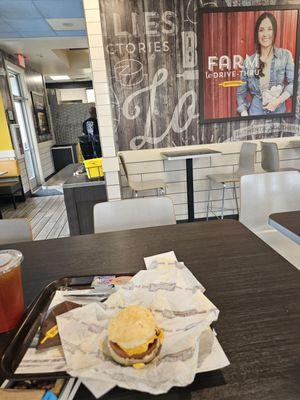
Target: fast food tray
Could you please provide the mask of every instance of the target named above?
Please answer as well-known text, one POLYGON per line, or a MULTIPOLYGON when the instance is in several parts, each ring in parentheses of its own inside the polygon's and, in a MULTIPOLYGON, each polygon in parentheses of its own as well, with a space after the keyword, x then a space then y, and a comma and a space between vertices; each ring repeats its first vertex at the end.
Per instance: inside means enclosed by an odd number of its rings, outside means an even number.
MULTIPOLYGON (((56 280, 47 285, 31 304, 26 311, 24 316, 3 354, 0 365, 0 376, 4 378, 18 380, 31 379, 66 378, 70 376, 65 372, 19 374, 14 373, 24 356, 41 324, 42 317, 43 313, 47 310, 57 290, 66 290, 67 288, 78 289, 85 289, 90 288, 94 276, 79 276, 75 277, 67 277, 56 280)), ((119 276, 115 274, 111 276, 119 276)))

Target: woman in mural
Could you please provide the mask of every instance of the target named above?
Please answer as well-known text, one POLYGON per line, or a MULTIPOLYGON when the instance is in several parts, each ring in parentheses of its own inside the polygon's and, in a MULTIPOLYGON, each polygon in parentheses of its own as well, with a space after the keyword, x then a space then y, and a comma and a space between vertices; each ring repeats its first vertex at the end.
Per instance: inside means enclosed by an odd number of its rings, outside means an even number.
POLYGON ((277 32, 277 22, 273 14, 266 12, 259 16, 256 22, 254 36, 256 48, 256 52, 252 55, 247 57, 245 61, 241 77, 244 84, 237 89, 237 100, 238 106, 237 110, 242 116, 255 115, 262 115, 272 113, 284 113, 286 110, 285 102, 293 93, 294 67, 294 63, 291 52, 287 49, 279 48, 274 45, 277 32), (252 98, 249 104, 249 94, 252 98))

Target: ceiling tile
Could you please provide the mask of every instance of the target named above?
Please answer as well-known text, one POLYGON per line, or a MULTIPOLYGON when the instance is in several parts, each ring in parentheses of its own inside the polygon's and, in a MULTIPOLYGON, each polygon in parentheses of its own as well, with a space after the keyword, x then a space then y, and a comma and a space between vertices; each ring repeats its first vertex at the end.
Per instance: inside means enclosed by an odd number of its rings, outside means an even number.
POLYGON ((79 18, 84 17, 82 2, 81 0, 34 0, 33 2, 36 7, 44 18, 79 18))
POLYGON ((66 36, 64 37, 73 36, 86 36, 86 31, 84 30, 77 30, 73 31, 67 30, 69 31, 55 31, 57 36, 62 36, 60 37, 66 36))
POLYGON ((0 32, 0 40, 3 39, 17 38, 22 37, 20 33, 16 32, 0 32))
POLYGON ((27 0, 0 0, 0 14, 3 19, 16 19, 14 20, 23 19, 32 19, 37 18, 41 16, 36 8, 31 1, 27 0))
POLYGON ((38 32, 38 33, 35 31, 31 32, 29 31, 27 32, 21 32, 20 37, 25 38, 32 38, 49 37, 56 37, 56 36, 55 32, 50 33, 46 32, 38 32))
POLYGON ((33 19, 27 20, 29 19, 21 20, 23 19, 17 20, 6 20, 13 29, 20 32, 49 32, 49 33, 53 32, 52 28, 49 25, 43 18, 38 18, 40 19, 33 19))
POLYGON ((3 20, 0 17, 0 32, 6 33, 11 32, 13 32, 13 28, 3 20))

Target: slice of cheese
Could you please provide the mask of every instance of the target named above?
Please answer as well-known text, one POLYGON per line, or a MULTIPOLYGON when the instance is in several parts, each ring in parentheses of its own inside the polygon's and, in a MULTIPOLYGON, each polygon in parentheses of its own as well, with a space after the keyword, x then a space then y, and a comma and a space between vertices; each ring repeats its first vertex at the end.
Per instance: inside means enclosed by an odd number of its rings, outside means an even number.
POLYGON ((143 363, 136 363, 132 365, 133 367, 133 368, 137 369, 141 369, 145 367, 145 364, 143 363))
POLYGON ((134 355, 138 355, 146 352, 148 349, 149 344, 153 343, 158 338, 161 344, 164 336, 162 329, 161 331, 160 329, 159 334, 157 334, 152 338, 142 345, 138 346, 134 348, 127 348, 120 346, 118 346, 130 356, 134 355))

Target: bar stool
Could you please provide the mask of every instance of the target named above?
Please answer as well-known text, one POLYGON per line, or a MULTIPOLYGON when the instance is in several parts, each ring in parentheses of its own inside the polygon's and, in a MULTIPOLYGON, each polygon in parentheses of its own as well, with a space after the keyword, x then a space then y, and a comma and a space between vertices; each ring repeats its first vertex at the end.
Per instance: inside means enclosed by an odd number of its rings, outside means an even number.
POLYGON ((243 142, 242 145, 239 158, 239 165, 238 169, 235 173, 231 174, 220 174, 206 175, 209 182, 209 186, 206 217, 207 221, 210 210, 218 219, 219 217, 213 211, 221 211, 221 219, 225 218, 224 217, 225 189, 233 189, 233 195, 236 205, 237 213, 239 213, 239 208, 237 195, 236 190, 236 183, 239 183, 241 176, 255 173, 255 159, 257 144, 247 142, 243 142), (222 186, 222 203, 221 208, 213 209, 211 197, 212 183, 221 184, 222 186), (229 184, 233 184, 232 186, 228 186, 229 184))
POLYGON ((129 187, 131 188, 134 193, 135 198, 136 197, 138 196, 138 192, 142 191, 151 190, 157 190, 157 195, 164 195, 165 193, 166 185, 165 181, 161 179, 144 181, 140 182, 133 182, 129 176, 124 158, 124 156, 120 153, 119 152, 119 157, 125 174, 128 182, 129 187))
POLYGON ((289 171, 299 171, 299 169, 293 168, 280 168, 279 152, 278 149, 277 143, 271 142, 265 142, 261 141, 261 164, 263 169, 267 172, 289 171))

